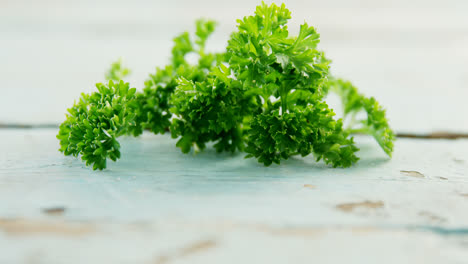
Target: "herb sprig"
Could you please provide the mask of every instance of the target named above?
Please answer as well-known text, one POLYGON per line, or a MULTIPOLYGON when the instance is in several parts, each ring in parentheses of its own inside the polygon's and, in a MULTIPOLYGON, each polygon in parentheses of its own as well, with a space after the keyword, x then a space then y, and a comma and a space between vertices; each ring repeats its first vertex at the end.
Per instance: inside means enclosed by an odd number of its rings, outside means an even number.
POLYGON ((176 146, 185 153, 202 150, 212 141, 217 151, 245 151, 248 158, 255 158, 266 166, 297 155, 305 156, 313 154, 317 161, 321 160, 335 167, 349 167, 360 159, 355 155, 358 150, 351 134, 364 133, 373 136, 387 155, 391 156, 395 137, 389 126, 383 109, 374 98, 368 98, 361 95, 351 83, 331 76, 329 70, 330 62, 318 48, 320 36, 314 28, 305 23, 301 25, 298 36, 290 36, 287 25, 292 13, 284 6, 262 4, 257 7, 254 15, 238 20, 237 30, 231 35, 225 53, 210 53, 205 50, 207 40, 214 30, 217 23, 210 20, 196 20, 195 37, 185 32, 174 38, 171 63, 151 74, 142 91, 138 92, 122 79, 130 72, 119 62, 114 63, 107 74, 108 84, 97 84, 98 91, 89 95, 83 93, 79 102, 70 108, 57 136, 61 145, 60 151, 67 155, 81 156, 82 160, 95 169, 105 169, 107 157, 114 161, 120 157, 118 137, 124 135, 139 136, 145 129, 159 135, 168 132, 177 140, 176 146), (337 119, 334 112, 324 101, 329 92, 337 93, 341 98, 344 108, 344 119, 352 119, 349 127, 343 128, 343 119, 337 119), (198 60, 194 65, 188 62, 185 57, 191 53, 198 55, 198 60), (361 112, 367 116, 364 120, 354 120, 361 112))

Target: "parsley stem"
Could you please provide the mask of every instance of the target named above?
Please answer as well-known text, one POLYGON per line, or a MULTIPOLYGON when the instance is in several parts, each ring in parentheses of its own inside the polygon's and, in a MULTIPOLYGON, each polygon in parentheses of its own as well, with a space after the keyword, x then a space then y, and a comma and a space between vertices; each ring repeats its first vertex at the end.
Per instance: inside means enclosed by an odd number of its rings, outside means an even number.
POLYGON ((281 113, 282 115, 287 112, 287 98, 288 92, 284 86, 283 85, 280 89, 281 105, 282 109, 281 113))
POLYGON ((345 131, 351 134, 369 134, 370 130, 369 132, 369 129, 365 128, 362 128, 358 129, 348 129, 345 131))

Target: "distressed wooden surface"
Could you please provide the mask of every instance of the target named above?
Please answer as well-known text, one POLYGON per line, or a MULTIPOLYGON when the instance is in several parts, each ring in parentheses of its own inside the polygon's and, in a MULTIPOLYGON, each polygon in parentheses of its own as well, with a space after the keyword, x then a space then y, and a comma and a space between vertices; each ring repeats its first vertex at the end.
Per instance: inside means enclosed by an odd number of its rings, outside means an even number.
POLYGON ((361 160, 356 167, 348 169, 334 169, 313 161, 312 157, 292 159, 279 166, 264 167, 241 155, 217 154, 211 148, 202 153, 185 155, 175 148, 173 140, 168 136, 145 135, 140 138, 123 138, 122 143, 122 159, 116 163, 110 163, 107 171, 91 171, 75 158, 62 156, 57 150, 56 129, 12 130, 2 129, 0 135, 0 263, 260 263, 466 263, 468 256, 468 140, 398 140, 393 160, 389 160, 370 138, 358 138, 361 160))
MULTIPOLYGON (((223 50, 231 32, 235 29, 235 20, 252 13, 259 2, 247 0, 226 1, 204 0, 200 1, 178 0, 173 1, 159 0, 60 0, 1 0, 0 5, 0 122, 41 123, 58 123, 63 121, 66 109, 84 92, 95 91, 95 82, 102 82, 104 74, 111 62, 122 56, 133 72, 129 80, 134 87, 141 89, 144 81, 156 66, 164 66, 169 60, 173 37, 180 32, 194 29, 194 20, 201 17, 213 18, 219 22, 218 29, 208 42, 208 49, 218 51, 223 50)), ((304 21, 316 27, 321 36, 320 46, 333 61, 331 68, 334 74, 350 79, 366 94, 374 96, 387 108, 391 123, 396 130, 403 132, 430 132, 438 130, 468 131, 468 122, 464 122, 468 109, 466 102, 468 95, 468 0, 315 0, 301 1, 284 1, 293 14, 289 29, 294 33, 304 21)))
MULTIPOLYGON (((212 149, 195 155, 182 155, 168 136, 144 135, 141 139, 127 138, 122 140, 122 159, 102 172, 91 171, 78 160, 60 155, 54 129, 18 130, 0 129, 0 264, 111 263, 146 264, 201 263, 468 263, 468 140, 427 140, 401 139, 396 144, 394 158, 390 161, 369 138, 358 138, 362 159, 358 165, 349 169, 332 169, 309 158, 289 160, 280 166, 264 167, 241 155, 215 154, 212 149)), ((256 3, 247 0, 227 1, 204 0, 200 1, 104 0, 61 1, 3 0, 0 5, 0 123, 60 123, 66 110, 81 93, 93 91, 95 82, 103 81, 103 73, 110 63, 121 55, 134 72, 129 81, 139 89, 154 67, 167 64, 174 34, 192 29, 195 18, 206 17, 219 21, 219 28, 207 45, 210 50, 222 50, 231 31, 235 29, 235 19, 252 13, 256 3)), ((375 96, 387 108, 392 127, 401 132, 468 131, 467 113, 468 81, 468 2, 464 0, 375 0, 333 0, 329 1, 285 1, 292 14, 290 29, 295 33, 303 20, 315 26, 321 34, 321 47, 333 61, 332 72, 350 79, 366 94, 375 96)))

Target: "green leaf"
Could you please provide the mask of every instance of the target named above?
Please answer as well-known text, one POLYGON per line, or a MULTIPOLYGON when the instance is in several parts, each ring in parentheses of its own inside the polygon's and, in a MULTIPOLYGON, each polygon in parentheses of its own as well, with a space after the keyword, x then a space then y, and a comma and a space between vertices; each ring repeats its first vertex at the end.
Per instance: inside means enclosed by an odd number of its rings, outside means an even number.
POLYGON ((368 134, 374 137, 377 142, 387 155, 391 157, 393 150, 395 136, 388 123, 384 109, 380 105, 373 97, 368 98, 358 93, 357 88, 349 82, 344 80, 331 78, 326 85, 328 89, 338 94, 341 98, 344 110, 345 117, 355 117, 359 112, 363 112, 366 114, 366 118, 362 120, 351 120, 351 125, 346 129, 350 132, 355 133, 353 132, 368 134))
POLYGON ((131 103, 136 97, 129 92, 129 84, 122 81, 114 83, 111 79, 108 84, 95 84, 99 91, 88 95, 84 93, 79 102, 69 109, 66 120, 61 124, 57 137, 60 141, 61 146, 59 150, 66 155, 81 156, 82 160, 88 165, 93 165, 94 170, 98 169, 101 170, 106 167, 106 159, 109 158, 115 160, 120 157, 119 146, 116 138, 126 133, 130 129, 135 118, 135 109, 131 103), (122 115, 122 121, 117 117, 122 115))
POLYGON ((122 65, 122 61, 120 58, 119 60, 111 64, 111 67, 105 76, 106 80, 111 81, 109 80, 117 81, 117 82, 121 80, 130 74, 130 70, 122 65))

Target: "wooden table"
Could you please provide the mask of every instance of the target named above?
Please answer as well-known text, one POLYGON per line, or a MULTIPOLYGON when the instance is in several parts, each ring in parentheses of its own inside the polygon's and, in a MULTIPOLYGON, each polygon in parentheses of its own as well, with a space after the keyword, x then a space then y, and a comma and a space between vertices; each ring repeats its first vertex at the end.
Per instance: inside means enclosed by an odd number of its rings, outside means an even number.
POLYGON ((265 167, 241 155, 217 154, 212 149, 196 154, 181 154, 168 135, 157 136, 146 134, 140 138, 125 138, 122 142, 122 159, 104 171, 92 171, 75 158, 62 156, 59 152, 54 129, 32 130, 0 130, 0 257, 0 263, 306 263, 314 262, 327 263, 464 263, 468 258, 468 140, 421 140, 401 139, 397 141, 394 158, 389 161, 370 138, 358 137, 361 160, 355 168, 335 170, 315 161, 311 157, 292 159, 279 166, 265 167))
MULTIPOLYGON (((122 139, 122 159, 100 172, 94 172, 73 157, 65 157, 58 151, 57 129, 0 129, 0 264, 111 263, 145 264, 182 263, 216 264, 221 263, 468 263, 468 140, 432 140, 400 139, 396 142, 394 158, 389 160, 373 140, 365 137, 357 137, 362 160, 351 169, 333 169, 308 157, 289 160, 280 166, 264 167, 242 155, 216 154, 210 148, 201 153, 185 155, 175 148, 175 142, 166 135, 122 139)), ((140 90, 148 74, 167 63, 174 35, 184 30, 193 30, 193 21, 200 16, 219 20, 218 30, 208 43, 208 50, 223 50, 231 31, 235 29, 235 19, 253 13, 255 2, 244 0, 225 2, 212 0, 192 1, 115 0, 7 1, 0 2, 0 123, 57 124, 63 121, 65 111, 81 93, 93 91, 95 82, 103 82, 103 74, 111 62, 122 56, 134 73, 128 80, 140 90)), ((365 94, 374 96, 385 106, 393 128, 399 132, 468 131, 468 51, 468 2, 464 0, 397 0, 387 1, 333 0, 329 1, 285 1, 293 16, 289 29, 296 33, 303 20, 317 27, 322 39, 320 46, 333 61, 332 72, 353 81, 365 94)))

